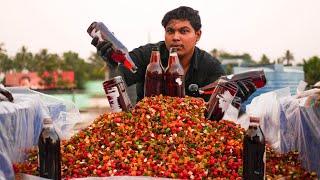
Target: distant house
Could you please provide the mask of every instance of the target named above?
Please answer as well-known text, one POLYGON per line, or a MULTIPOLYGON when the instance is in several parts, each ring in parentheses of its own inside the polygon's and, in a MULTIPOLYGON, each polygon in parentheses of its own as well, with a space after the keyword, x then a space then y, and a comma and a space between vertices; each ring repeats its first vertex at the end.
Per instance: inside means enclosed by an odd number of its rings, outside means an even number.
POLYGON ((75 86, 75 82, 74 73, 73 71, 65 71, 57 72, 59 71, 56 71, 52 72, 44 72, 40 77, 37 72, 14 72, 6 73, 5 76, 4 82, 5 86, 20 86, 27 87, 33 89, 46 89, 67 88, 71 88, 75 86))

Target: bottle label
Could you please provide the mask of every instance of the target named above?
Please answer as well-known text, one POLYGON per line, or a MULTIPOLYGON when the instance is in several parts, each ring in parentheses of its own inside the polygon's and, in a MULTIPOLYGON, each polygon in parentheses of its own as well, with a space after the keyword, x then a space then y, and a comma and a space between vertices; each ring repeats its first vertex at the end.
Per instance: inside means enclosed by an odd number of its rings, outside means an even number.
POLYGON ((107 98, 109 99, 109 103, 112 110, 112 112, 121 112, 122 110, 118 100, 120 96, 120 94, 117 87, 110 87, 112 88, 108 88, 107 93, 108 91, 107 98))
POLYGON ((235 74, 231 74, 231 75, 226 76, 230 81, 234 75, 235 74))
POLYGON ((176 78, 175 81, 180 87, 182 85, 182 81, 180 77, 178 78, 176 78))
POLYGON ((227 90, 225 90, 223 94, 218 94, 217 96, 219 100, 219 108, 221 108, 221 111, 224 112, 228 109, 228 106, 232 103, 234 96, 232 96, 230 92, 227 90))
POLYGON ((103 41, 102 35, 100 30, 96 31, 95 32, 95 28, 90 34, 91 37, 98 37, 99 39, 99 41, 103 41))
POLYGON ((222 119, 227 120, 234 122, 236 122, 238 117, 239 111, 240 110, 236 108, 231 104, 230 104, 227 109, 222 119))

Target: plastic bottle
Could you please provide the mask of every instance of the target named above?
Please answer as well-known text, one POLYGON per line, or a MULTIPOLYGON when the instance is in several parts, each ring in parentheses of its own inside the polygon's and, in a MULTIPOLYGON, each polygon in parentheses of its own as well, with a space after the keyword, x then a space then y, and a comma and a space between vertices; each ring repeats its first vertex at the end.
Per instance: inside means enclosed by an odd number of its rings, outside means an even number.
POLYGON ((98 37, 100 42, 106 40, 112 43, 112 47, 113 51, 112 50, 111 58, 117 62, 122 64, 128 69, 132 72, 134 73, 138 70, 136 66, 129 55, 127 48, 121 43, 105 25, 101 22, 94 22, 88 27, 87 31, 89 35, 93 38, 98 37))
POLYGON ((209 119, 213 120, 217 120, 217 121, 222 119, 226 110, 227 110, 229 106, 233 101, 238 90, 237 85, 233 82, 229 82, 225 80, 221 79, 217 80, 217 84, 213 90, 212 94, 208 102, 207 108, 206 111, 206 118, 209 119))
POLYGON ((159 48, 157 47, 153 47, 150 59, 150 62, 147 67, 145 76, 144 91, 144 96, 147 97, 163 94, 164 87, 163 89, 164 81, 164 71, 161 65, 159 48))
MULTIPOLYGON (((256 88, 260 88, 266 85, 266 79, 265 74, 263 70, 260 70, 256 71, 250 71, 237 74, 227 75, 229 76, 223 76, 219 78, 228 81, 236 82, 236 83, 240 81, 246 85, 250 90, 255 91, 256 88), (253 86, 254 84, 255 88, 251 86, 253 86)), ((205 86, 200 88, 199 91, 200 94, 212 94, 213 90, 217 84, 217 81, 215 81, 205 86)), ((251 94, 254 92, 250 92, 251 94)))
POLYGON ((179 60, 177 53, 177 49, 175 48, 171 48, 170 51, 170 55, 168 61, 168 66, 165 72, 165 95, 169 96, 178 97, 185 97, 185 77, 183 68, 180 63, 179 60))
POLYGON ((250 117, 250 122, 249 127, 245 134, 243 141, 243 179, 247 179, 249 180, 253 179, 257 180, 261 179, 265 179, 266 163, 265 137, 259 125, 260 119, 255 117, 250 117))
POLYGON ((121 76, 117 76, 109 80, 104 81, 103 83, 103 87, 107 96, 111 109, 112 112, 114 112, 129 111, 132 107, 132 103, 127 93, 127 88, 125 83, 121 76))
POLYGON ((56 179, 61 179, 61 156, 60 139, 58 135, 53 126, 52 120, 49 118, 45 118, 43 124, 43 128, 40 134, 38 143, 39 155, 38 153, 39 163, 39 172, 41 177, 58 180, 56 179))

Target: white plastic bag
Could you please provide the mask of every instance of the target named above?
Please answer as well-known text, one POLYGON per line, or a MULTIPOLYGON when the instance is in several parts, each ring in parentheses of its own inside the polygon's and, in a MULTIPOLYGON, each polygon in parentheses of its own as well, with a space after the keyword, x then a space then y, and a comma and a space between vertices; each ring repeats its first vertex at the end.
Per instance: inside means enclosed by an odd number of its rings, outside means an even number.
MULTIPOLYGON (((290 88, 284 88, 278 90, 262 94, 261 95, 254 98, 249 105, 246 106, 247 111, 246 111, 249 116, 259 117, 260 119, 260 125, 263 132, 265 136, 266 140, 273 148, 274 149, 279 152, 280 150, 280 99, 287 97, 290 97, 290 88)), ((250 123, 246 122, 247 126, 250 123)))

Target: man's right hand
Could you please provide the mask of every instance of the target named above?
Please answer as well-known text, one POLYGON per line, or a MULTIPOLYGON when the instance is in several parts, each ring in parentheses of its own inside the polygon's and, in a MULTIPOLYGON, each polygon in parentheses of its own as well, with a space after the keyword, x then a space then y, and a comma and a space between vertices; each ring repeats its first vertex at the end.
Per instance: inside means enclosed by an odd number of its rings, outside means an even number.
POLYGON ((99 38, 98 37, 94 37, 91 42, 91 44, 95 46, 97 49, 97 54, 102 57, 105 62, 109 65, 110 65, 114 67, 118 65, 118 63, 114 61, 111 57, 111 55, 113 51, 112 47, 112 43, 111 42, 106 40, 101 42, 99 42, 99 38))

